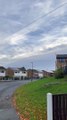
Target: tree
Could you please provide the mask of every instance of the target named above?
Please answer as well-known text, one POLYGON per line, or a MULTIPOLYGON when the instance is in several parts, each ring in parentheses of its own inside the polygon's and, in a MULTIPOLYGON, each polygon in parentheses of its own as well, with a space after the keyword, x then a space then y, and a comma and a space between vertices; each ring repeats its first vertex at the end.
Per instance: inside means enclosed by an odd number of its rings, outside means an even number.
POLYGON ((64 76, 64 72, 62 68, 60 68, 56 70, 54 74, 55 76, 55 78, 60 79, 58 78, 63 78, 64 76))

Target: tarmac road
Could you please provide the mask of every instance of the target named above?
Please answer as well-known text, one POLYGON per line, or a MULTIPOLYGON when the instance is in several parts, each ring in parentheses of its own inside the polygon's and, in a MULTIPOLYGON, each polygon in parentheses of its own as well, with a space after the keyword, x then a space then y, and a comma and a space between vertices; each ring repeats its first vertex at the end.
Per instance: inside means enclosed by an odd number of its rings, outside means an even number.
POLYGON ((0 120, 19 120, 19 116, 17 115, 15 110, 12 105, 11 98, 12 95, 16 88, 18 88, 18 87, 27 83, 31 81, 24 80, 26 81, 21 80, 23 81, 19 81, 5 82, 0 82, 0 120))

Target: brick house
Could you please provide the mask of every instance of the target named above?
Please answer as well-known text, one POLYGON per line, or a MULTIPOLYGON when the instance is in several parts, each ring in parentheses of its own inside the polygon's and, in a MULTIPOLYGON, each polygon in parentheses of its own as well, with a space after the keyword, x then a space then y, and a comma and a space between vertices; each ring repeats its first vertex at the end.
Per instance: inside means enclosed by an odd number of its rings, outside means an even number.
POLYGON ((43 73, 43 77, 49 77, 54 75, 54 73, 52 72, 50 72, 43 70, 42 69, 43 73))
POLYGON ((6 79, 12 78, 13 80, 14 72, 12 68, 7 68, 6 71, 6 79))
POLYGON ((33 69, 28 69, 27 72, 27 78, 30 79, 34 78, 35 79, 39 77, 38 75, 38 71, 34 69, 32 70, 33 69))
POLYGON ((57 55, 56 56, 56 67, 57 69, 62 68, 67 75, 67 54, 59 54, 57 55))

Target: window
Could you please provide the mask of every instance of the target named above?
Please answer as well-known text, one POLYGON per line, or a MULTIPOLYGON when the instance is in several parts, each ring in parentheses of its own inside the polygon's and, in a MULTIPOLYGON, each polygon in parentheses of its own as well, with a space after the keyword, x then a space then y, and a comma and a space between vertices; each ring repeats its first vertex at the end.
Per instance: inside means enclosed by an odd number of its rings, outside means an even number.
POLYGON ((19 73, 19 71, 15 71, 15 73, 19 73))
POLYGON ((63 63, 64 61, 65 63, 65 59, 60 59, 59 61, 63 63))
POLYGON ((22 73, 26 73, 24 70, 22 73))
POLYGON ((4 73, 3 69, 2 71, 0 71, 2 73, 4 73))
POLYGON ((16 70, 15 73, 18 73, 16 70))

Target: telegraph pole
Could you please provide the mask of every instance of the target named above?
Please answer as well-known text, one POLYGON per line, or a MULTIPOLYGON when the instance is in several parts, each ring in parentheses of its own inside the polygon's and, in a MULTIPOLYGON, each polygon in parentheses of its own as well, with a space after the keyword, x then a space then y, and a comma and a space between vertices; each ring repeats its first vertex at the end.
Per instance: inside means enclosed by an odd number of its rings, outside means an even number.
POLYGON ((33 79, 33 62, 31 62, 32 67, 31 78, 31 82, 33 79))

